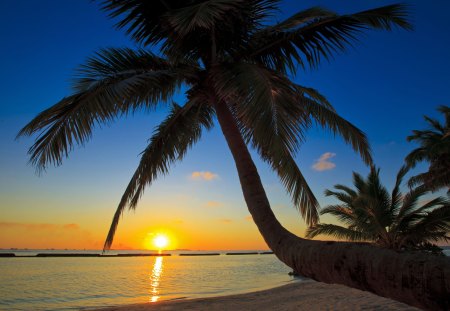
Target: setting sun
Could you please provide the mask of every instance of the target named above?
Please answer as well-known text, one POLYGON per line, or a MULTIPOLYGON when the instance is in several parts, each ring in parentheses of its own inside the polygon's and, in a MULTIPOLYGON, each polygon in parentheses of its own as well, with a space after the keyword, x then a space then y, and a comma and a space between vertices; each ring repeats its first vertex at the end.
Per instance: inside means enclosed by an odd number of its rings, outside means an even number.
POLYGON ((158 249, 162 249, 168 245, 169 241, 167 236, 163 235, 158 235, 153 239, 153 243, 158 249))

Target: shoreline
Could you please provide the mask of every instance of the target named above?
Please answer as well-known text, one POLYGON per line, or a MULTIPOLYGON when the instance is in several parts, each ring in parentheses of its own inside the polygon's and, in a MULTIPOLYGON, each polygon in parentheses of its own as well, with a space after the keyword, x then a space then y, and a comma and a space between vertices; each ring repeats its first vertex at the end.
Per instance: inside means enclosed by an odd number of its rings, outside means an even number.
POLYGON ((92 309, 98 311, 128 311, 183 310, 209 310, 213 311, 226 310, 235 310, 239 311, 258 310, 349 310, 420 310, 414 307, 364 291, 351 288, 342 285, 321 283, 311 280, 307 280, 277 287, 270 289, 240 294, 204 298, 184 299, 176 299, 134 304, 92 309))

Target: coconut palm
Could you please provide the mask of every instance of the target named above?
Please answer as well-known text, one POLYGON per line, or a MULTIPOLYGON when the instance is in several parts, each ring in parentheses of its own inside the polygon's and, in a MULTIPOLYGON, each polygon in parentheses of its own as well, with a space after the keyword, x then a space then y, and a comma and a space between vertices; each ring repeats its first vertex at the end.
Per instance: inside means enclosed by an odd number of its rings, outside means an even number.
MULTIPOLYGON (((274 216, 256 168, 248 150, 249 146, 253 147, 278 175, 294 203, 308 224, 317 222, 317 201, 294 160, 307 128, 316 123, 340 135, 360 154, 366 163, 371 163, 369 146, 363 133, 347 121, 340 117, 324 97, 314 90, 294 83, 289 77, 300 67, 317 66, 321 60, 326 59, 343 50, 363 31, 370 28, 388 30, 395 26, 409 29, 404 5, 391 5, 350 15, 339 15, 331 11, 317 7, 298 12, 285 20, 268 27, 270 17, 279 4, 277 0, 193 0, 189 1, 169 0, 152 1, 136 0, 102 0, 102 8, 119 21, 118 28, 124 29, 143 48, 136 50, 123 48, 101 50, 81 67, 74 85, 74 93, 41 113, 20 131, 20 135, 40 134, 29 152, 32 161, 40 171, 50 164, 59 165, 74 145, 86 142, 97 124, 108 123, 131 111, 154 108, 159 102, 169 102, 181 87, 185 90, 186 102, 180 105, 173 104, 167 119, 157 127, 119 204, 105 243, 105 249, 110 248, 121 214, 128 208, 135 208, 145 188, 160 176, 169 172, 170 165, 182 159, 191 146, 200 139, 202 132, 213 126, 216 117, 234 159, 246 204, 258 228, 268 245, 282 261, 303 275, 325 282, 339 283, 363 289, 418 305, 438 306, 447 302, 434 284, 435 274, 414 281, 424 285, 420 292, 433 288, 433 296, 416 295, 415 290, 388 274, 381 274, 378 279, 353 272, 353 260, 341 260, 342 256, 357 259, 365 266, 364 272, 379 270, 366 254, 372 250, 353 245, 330 244, 302 239, 287 231, 274 216), (159 54, 150 52, 150 47, 159 54)), ((404 261, 394 253, 385 253, 395 267, 404 261)), ((410 276, 416 264, 423 266, 423 257, 403 270, 410 276)), ((430 266, 447 267, 441 262, 434 262, 430 266)))
POLYGON ((407 137, 407 141, 415 141, 419 142, 420 146, 414 150, 407 156, 405 160, 411 167, 415 167, 417 163, 424 161, 429 162, 430 166, 427 172, 419 174, 411 178, 409 183, 411 187, 416 185, 420 185, 433 191, 436 191, 442 188, 447 188, 450 193, 450 108, 447 106, 441 106, 437 109, 444 115, 445 123, 441 125, 438 120, 433 119, 426 116, 424 118, 429 124, 431 128, 424 131, 414 130, 412 135, 407 137))
POLYGON ((443 197, 439 197, 427 202, 420 203, 422 198, 428 191, 423 188, 416 188, 403 195, 400 190, 401 181, 409 169, 402 167, 397 175, 395 186, 390 194, 380 181, 379 170, 373 167, 366 179, 357 173, 353 173, 353 179, 354 189, 343 185, 335 185, 334 188, 338 191, 326 190, 324 195, 334 197, 339 200, 340 204, 327 206, 321 210, 321 215, 329 214, 338 218, 344 225, 320 223, 308 228, 306 236, 310 238, 323 234, 354 241, 368 241, 373 242, 383 247, 397 250, 408 249, 419 249, 433 252, 440 249, 433 242, 450 240, 448 233, 450 229, 450 201, 443 197))

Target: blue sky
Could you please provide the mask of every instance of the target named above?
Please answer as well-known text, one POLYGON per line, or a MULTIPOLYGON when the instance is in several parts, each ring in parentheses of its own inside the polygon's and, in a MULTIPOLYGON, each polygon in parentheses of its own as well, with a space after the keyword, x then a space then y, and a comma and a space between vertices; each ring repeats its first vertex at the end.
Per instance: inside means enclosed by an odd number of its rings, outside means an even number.
MULTIPOLYGON (((75 68, 101 47, 135 46, 123 33, 114 29, 114 23, 99 10, 96 3, 80 0, 65 0, 22 1, 2 0, 0 4, 1 65, 0 136, 0 223, 17 224, 64 224, 75 223, 97 242, 103 238, 117 203, 155 126, 164 116, 164 109, 149 113, 138 113, 95 131, 94 136, 84 147, 77 147, 59 168, 51 168, 41 176, 36 175, 33 167, 27 164, 27 148, 33 143, 31 138, 14 139, 17 132, 35 115, 70 93, 70 80, 75 68)), ((329 62, 324 62, 315 70, 299 71, 295 79, 301 84, 316 88, 329 99, 339 113, 364 131, 370 140, 376 164, 381 168, 385 184, 390 187, 405 155, 416 146, 405 141, 411 130, 425 128, 424 115, 440 117, 434 109, 439 105, 449 105, 450 73, 450 20, 446 14, 450 9, 450 1, 408 1, 415 31, 366 32, 355 45, 329 62)), ((165 224, 191 217, 202 219, 206 205, 217 205, 203 221, 220 220, 230 228, 248 215, 242 197, 233 161, 217 126, 196 145, 183 162, 176 165, 169 176, 160 179, 148 190, 136 212, 125 215, 123 222, 133 224, 133 217, 144 218, 150 215, 159 215, 158 221, 165 224), (190 179, 192 172, 212 172, 219 177, 209 181, 190 179), (158 212, 151 206, 163 206, 158 212), (174 218, 168 219, 167 212, 174 218)), ((322 205, 332 202, 322 196, 323 191, 337 183, 350 184, 352 170, 365 174, 368 170, 356 154, 341 140, 320 129, 311 129, 297 159, 299 165, 322 205), (335 164, 331 170, 317 171, 311 168, 321 156, 328 153, 334 156, 326 160, 335 164)), ((303 233, 304 225, 276 177, 265 164, 255 159, 270 199, 277 214, 288 228, 299 234, 303 233)), ((308 1, 283 1, 279 20, 300 9, 318 5, 343 13, 350 13, 392 3, 392 1, 308 1)), ((12 233, 0 228, 0 237, 12 233)), ((222 237, 220 231, 211 235, 218 239, 222 237)), ((420 165, 418 170, 424 170, 427 165, 420 165)))

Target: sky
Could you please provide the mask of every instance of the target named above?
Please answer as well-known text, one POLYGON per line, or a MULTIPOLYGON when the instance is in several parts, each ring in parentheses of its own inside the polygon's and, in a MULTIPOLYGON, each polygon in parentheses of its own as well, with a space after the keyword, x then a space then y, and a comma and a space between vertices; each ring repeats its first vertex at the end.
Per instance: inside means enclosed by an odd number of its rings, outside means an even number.
MULTIPOLYGON (((75 69, 97 50, 104 47, 136 47, 123 32, 114 29, 114 21, 106 17, 95 2, 80 0, 1 0, 0 5, 0 35, 2 39, 0 52, 0 248, 18 248, 101 249, 114 212, 122 194, 138 163, 139 156, 156 125, 165 117, 166 109, 146 113, 140 112, 96 129, 92 138, 85 146, 76 147, 60 167, 51 167, 39 176, 28 162, 27 152, 35 137, 15 139, 18 131, 38 113, 71 93, 70 82, 75 69)), ((369 31, 360 36, 358 43, 328 62, 324 62, 315 70, 298 71, 293 79, 300 84, 315 88, 325 95, 341 115, 364 131, 368 135, 376 165, 380 167, 383 182, 390 189, 404 158, 417 145, 405 141, 412 130, 425 128, 424 115, 440 118, 435 107, 449 104, 450 74, 450 21, 447 16, 450 2, 445 0, 428 1, 405 1, 410 7, 410 18, 415 31, 394 30, 390 32, 369 31)), ((149 247, 148 241, 158 233, 170 235, 170 248, 197 249, 267 249, 245 205, 232 157, 217 125, 190 151, 183 161, 173 166, 169 175, 159 178, 145 193, 135 211, 127 211, 120 222, 113 247, 117 249, 140 249, 149 247)), ((314 128, 310 130, 296 160, 322 206, 336 202, 323 196, 323 192, 338 183, 351 185, 352 170, 367 175, 368 169, 356 153, 339 138, 323 130, 314 128)), ((303 236, 306 226, 277 177, 253 152, 254 158, 273 209, 282 224, 297 235, 303 236)), ((319 1, 305 0, 301 1, 283 1, 276 19, 280 20, 299 10, 318 5, 343 13, 351 13, 395 2, 368 0, 319 1)), ((421 164, 411 174, 426 170, 426 164, 421 164)), ((333 221, 325 217, 324 222, 333 221)))

